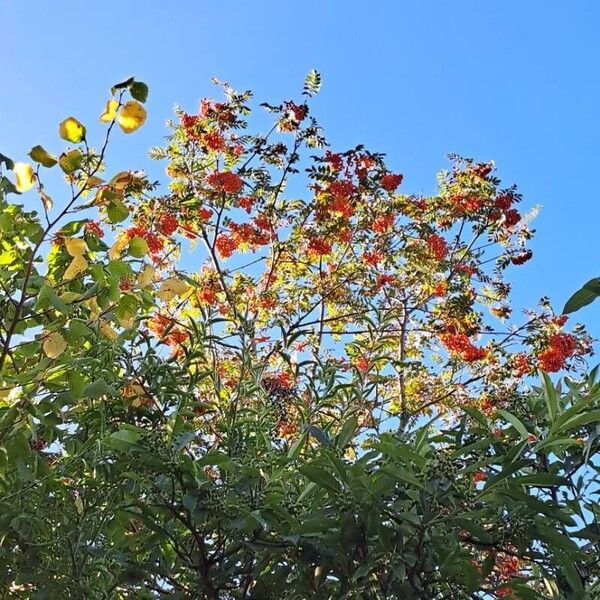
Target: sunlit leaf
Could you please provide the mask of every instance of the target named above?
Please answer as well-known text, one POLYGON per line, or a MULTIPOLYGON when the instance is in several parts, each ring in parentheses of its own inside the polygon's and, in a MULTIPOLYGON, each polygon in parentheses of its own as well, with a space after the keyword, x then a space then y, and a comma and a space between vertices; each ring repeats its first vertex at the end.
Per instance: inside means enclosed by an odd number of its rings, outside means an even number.
POLYGON ((59 157, 59 166, 66 174, 70 174, 74 172, 79 169, 83 161, 84 157, 82 151, 78 149, 75 149, 63 154, 59 157))
POLYGON ((67 251, 71 256, 75 257, 83 255, 86 252, 87 248, 85 240, 81 238, 65 238, 64 242, 67 251))
POLYGON ((118 334, 110 324, 105 320, 100 320, 99 330, 102 335, 112 341, 116 340, 118 338, 118 334))
POLYGON ((600 296, 600 278, 593 278, 586 283, 583 287, 572 295, 566 303, 563 309, 563 314, 568 314, 574 312, 587 305, 593 302, 596 298, 600 296))
POLYGON ((33 147, 29 154, 30 157, 33 161, 38 163, 45 167, 50 168, 54 166, 58 163, 58 159, 54 156, 49 154, 42 146, 38 145, 33 147))
POLYGON ((128 254, 136 258, 143 258, 148 252, 148 246, 147 242, 142 238, 138 237, 134 237, 129 241, 128 254))
POLYGON ((123 132, 127 134, 135 132, 138 129, 144 124, 147 114, 143 106, 138 102, 134 100, 131 100, 126 103, 118 114, 117 121, 123 132))
POLYGON ((73 117, 69 117, 59 124, 59 134, 61 138, 72 143, 80 143, 85 139, 86 133, 86 129, 78 120, 73 117))
POLYGON ((128 246, 129 242, 129 238, 126 233, 122 233, 116 240, 112 247, 110 249, 108 253, 109 259, 113 260, 118 259, 121 255, 124 249, 128 246))
POLYGON ((119 103, 116 99, 110 99, 106 104, 105 108, 103 112, 100 116, 100 121, 105 123, 114 120, 116 116, 119 103))
POLYGON ((45 354, 50 358, 54 359, 61 355, 64 351, 67 345, 65 340, 63 336, 58 332, 52 332, 46 336, 43 343, 42 348, 45 354))
POLYGON ((88 268, 88 261, 81 255, 76 255, 65 271, 63 278, 64 281, 68 281, 73 279, 83 272, 88 268))
POLYGON ((150 265, 146 264, 142 269, 138 275, 138 282, 141 288, 146 287, 151 284, 154 278, 155 274, 155 269, 150 265))
POLYGON ((187 284, 179 279, 175 278, 169 278, 162 282, 156 295, 160 300, 168 301, 187 292, 189 288, 187 284))
POLYGON ((16 181, 15 187, 20 194, 28 191, 34 187, 36 175, 30 163, 18 162, 13 165, 13 171, 15 175, 16 181))

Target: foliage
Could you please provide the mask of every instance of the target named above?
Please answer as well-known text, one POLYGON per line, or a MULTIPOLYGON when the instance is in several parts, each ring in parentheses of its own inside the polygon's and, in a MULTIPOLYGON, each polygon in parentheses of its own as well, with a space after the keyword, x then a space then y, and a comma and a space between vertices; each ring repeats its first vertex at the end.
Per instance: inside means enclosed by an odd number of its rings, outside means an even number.
POLYGON ((148 86, 131 78, 115 86, 99 120, 108 128, 98 151, 89 146, 86 127, 72 116, 60 123, 59 136, 70 144, 56 157, 38 145, 28 155, 37 166, 0 156, 0 538, 0 584, 6 598, 399 598, 593 598, 598 589, 597 456, 600 430, 600 384, 583 373, 592 342, 581 326, 565 331, 567 317, 554 314, 546 299, 521 325, 502 326, 511 315, 505 269, 531 259, 529 222, 515 207, 522 200, 515 187, 502 187, 492 165, 454 156, 450 169, 439 174, 437 193, 427 197, 398 193, 403 176, 389 171, 382 155, 361 148, 332 153, 308 104, 322 84, 318 72, 309 73, 301 100, 263 106, 275 119, 267 134, 249 134, 251 92, 238 93, 219 81, 225 100, 203 100, 196 115, 177 109, 166 146, 152 149, 151 158, 165 161, 169 187, 161 187, 140 170, 106 174, 106 150, 115 130, 130 134, 145 123, 148 86), (44 169, 63 170, 68 197, 56 203, 44 187, 44 169), (546 372, 571 371, 556 387, 546 372), (41 201, 39 211, 31 208, 34 187, 41 201))
POLYGON ((567 302, 563 310, 564 314, 572 313, 593 302, 600 294, 600 278, 593 278, 586 283, 583 287, 572 295, 567 302))

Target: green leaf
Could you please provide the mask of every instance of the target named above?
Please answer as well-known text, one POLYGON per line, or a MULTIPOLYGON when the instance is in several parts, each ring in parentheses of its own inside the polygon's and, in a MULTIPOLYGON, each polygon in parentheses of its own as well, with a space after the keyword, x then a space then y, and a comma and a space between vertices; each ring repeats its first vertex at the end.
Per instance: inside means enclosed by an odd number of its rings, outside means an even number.
POLYGON ((132 97, 140 102, 145 103, 147 99, 148 93, 148 87, 145 83, 138 81, 134 81, 130 87, 130 92, 132 97))
POLYGON ((84 388, 83 392, 83 396, 88 398, 97 399, 103 396, 108 396, 116 394, 116 390, 111 386, 110 386, 105 382, 100 380, 91 383, 84 388))
POLYGON ((314 436, 322 445, 327 446, 331 446, 332 444, 331 440, 325 431, 313 425, 307 425, 305 428, 307 432, 314 436))
POLYGON ((568 314, 574 312, 591 303, 600 295, 600 278, 595 278, 590 280, 579 290, 572 295, 566 303, 563 309, 563 314, 568 314))
POLYGON ((497 413, 499 414, 516 429, 523 439, 527 439, 529 433, 525 426, 516 416, 509 412, 503 409, 497 409, 497 413))
POLYGON ((80 232, 81 228, 83 227, 87 220, 75 220, 77 221, 72 221, 66 224, 60 229, 59 233, 63 236, 71 237, 75 235, 80 232))
POLYGON ((462 410, 485 427, 487 428, 489 425, 488 419, 480 411, 473 407, 463 406, 462 410))
POLYGON ((38 310, 45 310, 49 305, 65 315, 71 313, 71 308, 64 302, 60 298, 55 290, 46 284, 41 287, 37 297, 36 308, 38 310))
POLYGON ((418 488, 424 487, 423 485, 409 470, 399 466, 395 465, 385 465, 382 469, 383 472, 395 478, 408 483, 418 488))
POLYGON ((120 323, 125 327, 131 327, 130 321, 132 323, 136 316, 138 307, 138 300, 132 295, 126 294, 121 297, 118 302, 118 305, 115 311, 120 323))
POLYGON ((106 207, 106 212, 110 223, 118 223, 123 221, 127 218, 129 214, 129 210, 123 202, 119 199, 115 199, 108 203, 106 207))
MULTIPOLYGON (((110 260, 107 266, 107 269, 111 275, 115 276, 119 280, 125 279, 133 276, 133 271, 130 265, 124 261, 118 260, 110 260)), ((120 293, 116 298, 120 297, 120 293)))
POLYGON ((578 553, 579 548, 575 542, 565 535, 558 532, 555 528, 538 523, 536 523, 535 527, 541 540, 542 540, 548 544, 554 549, 565 552, 569 554, 578 553))
POLYGON ((72 319, 69 323, 69 329, 75 337, 80 338, 85 338, 91 336, 93 332, 85 323, 85 322, 79 319, 72 319))
POLYGON ((557 438, 551 437, 540 441, 539 443, 534 446, 533 451, 537 452, 543 449, 547 450, 553 448, 561 447, 562 448, 575 445, 578 445, 577 441, 571 438, 557 438))
POLYGON ((490 543, 494 540, 491 535, 477 523, 467 518, 459 517, 460 518, 455 518, 451 521, 461 528, 467 531, 476 539, 483 543, 490 543))
POLYGON ((137 237, 133 237, 129 243, 128 250, 128 254, 136 258, 142 258, 147 255, 149 249, 147 242, 143 238, 137 237))
POLYGON ((287 456, 288 459, 293 460, 298 456, 304 444, 306 437, 303 435, 297 439, 291 446, 288 451, 287 456))
POLYGON ((134 79, 135 78, 131 77, 123 81, 112 86, 111 91, 113 95, 117 92, 115 91, 127 89, 134 83, 134 79))
POLYGON ((322 83, 322 79, 320 74, 313 68, 306 76, 303 88, 303 94, 310 97, 318 94, 321 88, 322 83))
POLYGON ((199 466, 223 466, 231 464, 231 458, 227 455, 221 452, 217 451, 210 451, 201 458, 195 463, 199 466))
POLYGON ((548 374, 540 370, 539 372, 542 382, 542 387, 544 391, 544 396, 549 416, 551 422, 554 422, 558 413, 559 405, 557 392, 548 374))
POLYGON ((358 420, 356 416, 353 416, 346 420, 337 437, 336 444, 340 449, 345 448, 348 443, 352 438, 358 424, 358 420))
POLYGON ((59 165, 65 174, 71 174, 77 170, 81 165, 84 159, 84 155, 80 149, 75 149, 61 155, 58 160, 59 165))
POLYGON ((339 492, 341 488, 339 483, 332 474, 313 464, 306 464, 298 470, 308 479, 320 486, 335 492, 339 492))
POLYGON ((578 415, 570 419, 565 423, 557 430, 560 432, 564 432, 581 427, 590 423, 595 423, 600 422, 600 410, 596 409, 586 413, 578 415))
POLYGON ((488 478, 484 488, 485 492, 489 492, 495 485, 504 480, 514 473, 531 464, 531 461, 524 459, 502 466, 502 471, 488 478))
POLYGON ((8 170, 12 170, 14 166, 14 163, 11 159, 4 155, 4 154, 0 153, 0 165, 5 164, 8 170))
POLYGON ((316 482, 310 481, 304 488, 300 495, 298 497, 298 502, 302 502, 317 486, 316 482))
POLYGON ((597 393, 590 393, 579 400, 557 418, 548 432, 551 434, 559 432, 563 429, 564 424, 575 416, 583 412, 586 407, 597 399, 597 393))
POLYGON ((85 378, 81 373, 76 370, 71 370, 68 375, 68 379, 70 391, 74 394, 75 398, 79 398, 83 396, 83 394, 85 387, 85 378))
POLYGON ((537 486, 561 486, 568 485, 569 481, 563 477, 550 473, 534 473, 534 474, 518 476, 512 479, 510 483, 523 484, 537 486))
POLYGON ((40 164, 45 167, 50 168, 54 166, 58 163, 58 159, 54 156, 49 154, 42 146, 38 145, 33 147, 29 153, 30 158, 34 161, 40 164))
POLYGON ((113 433, 105 439, 105 444, 112 449, 122 451, 129 451, 137 444, 145 430, 131 426, 126 427, 123 428, 113 433))
POLYGON ((561 552, 556 553, 556 557, 561 566, 564 575, 573 591, 579 594, 583 593, 584 589, 582 584, 581 577, 573 561, 565 554, 561 552))

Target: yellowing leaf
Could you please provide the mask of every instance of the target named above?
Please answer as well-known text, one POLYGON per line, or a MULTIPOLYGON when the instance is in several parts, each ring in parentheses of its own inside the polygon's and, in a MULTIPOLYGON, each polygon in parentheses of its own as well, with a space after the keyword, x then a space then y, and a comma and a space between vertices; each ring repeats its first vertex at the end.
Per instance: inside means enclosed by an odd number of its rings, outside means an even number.
POLYGON ((128 186, 133 180, 133 176, 131 172, 127 171, 122 171, 118 173, 110 180, 109 185, 113 188, 117 190, 121 190, 128 186))
POLYGON ((79 238, 65 238, 65 246, 67 251, 71 256, 76 257, 83 255, 87 249, 86 243, 83 239, 79 238))
POLYGON ((88 189, 96 187, 106 182, 101 178, 96 176, 92 176, 87 179, 86 184, 86 188, 88 189))
POLYGON ((45 339, 43 343, 42 348, 44 352, 48 357, 53 359, 56 358, 62 354, 66 347, 66 342, 62 335, 58 332, 51 332, 45 339))
POLYGON ((160 300, 168 301, 187 292, 189 288, 186 283, 176 278, 169 278, 162 282, 156 295, 160 300))
POLYGON ((39 192, 40 198, 44 207, 45 212, 50 212, 53 206, 53 202, 50 196, 47 195, 44 191, 40 189, 39 192))
POLYGON ((99 318, 101 310, 99 306, 95 297, 93 297, 84 302, 85 306, 90 310, 90 320, 96 320, 99 318))
POLYGON ((103 112, 100 116, 100 121, 105 123, 114 120, 119 103, 116 99, 110 99, 106 104, 106 106, 103 112))
POLYGON ((121 391, 123 397, 129 401, 133 407, 137 408, 152 401, 151 397, 146 392, 142 385, 136 382, 133 382, 124 386, 121 391))
POLYGON ((80 149, 75 149, 61 155, 59 158, 59 165, 65 174, 69 174, 73 173, 80 168, 82 164, 84 159, 84 155, 80 149))
POLYGON ((37 163, 41 164, 45 167, 50 168, 57 164, 58 160, 56 157, 50 154, 41 146, 37 145, 38 146, 33 147, 29 154, 30 158, 37 163))
POLYGON ((69 117, 59 124, 59 134, 61 138, 72 143, 79 143, 85 139, 86 131, 85 127, 76 119, 73 117, 69 117))
POLYGON ((63 281, 71 280, 81 273, 87 269, 88 263, 86 259, 81 255, 76 255, 66 270, 63 277, 63 281))
POLYGON ((150 265, 146 264, 142 269, 138 275, 138 282, 141 288, 146 287, 151 284, 154 278, 155 274, 155 269, 150 265))
POLYGON ((64 291, 66 292, 62 292, 59 296, 60 300, 66 304, 70 304, 80 299, 81 295, 81 294, 76 292, 70 291, 64 291))
POLYGON ((112 341, 116 340, 118 338, 118 334, 108 322, 104 320, 100 320, 99 330, 102 335, 112 341))
POLYGON ((126 329, 132 329, 135 323, 135 315, 127 315, 125 316, 117 316, 119 323, 122 327, 126 329))
POLYGON ((18 162, 13 165, 13 172, 15 173, 16 181, 15 188, 16 186, 17 191, 21 193, 29 191, 35 185, 35 173, 30 163, 18 162))
POLYGON ((118 237, 113 245, 108 252, 108 256, 110 260, 114 260, 119 258, 123 250, 128 246, 129 242, 129 237, 124 233, 118 237))
POLYGON ((127 134, 132 133, 141 127, 145 122, 147 114, 143 106, 138 102, 134 100, 129 100, 124 106, 117 117, 117 121, 123 132, 127 134))

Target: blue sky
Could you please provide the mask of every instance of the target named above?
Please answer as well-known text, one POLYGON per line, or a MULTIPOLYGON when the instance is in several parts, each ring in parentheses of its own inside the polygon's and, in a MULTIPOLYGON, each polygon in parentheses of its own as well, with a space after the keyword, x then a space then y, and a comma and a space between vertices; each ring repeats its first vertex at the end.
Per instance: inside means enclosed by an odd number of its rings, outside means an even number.
MULTIPOLYGON (((113 4, 64 0, 51 4, 37 0, 3 0, 0 4, 0 57, 3 63, 0 91, 0 152, 22 161, 31 147, 39 142, 53 152, 62 149, 55 131, 59 122, 71 113, 87 125, 92 139, 102 133, 97 120, 111 85, 132 74, 150 85, 148 124, 133 137, 120 136, 112 151, 112 163, 119 168, 148 168, 145 149, 160 142, 174 102, 194 112, 200 97, 215 93, 209 79, 215 75, 239 89, 252 88, 259 100, 279 101, 294 96, 308 70, 315 67, 324 75, 324 87, 313 108, 334 148, 341 149, 360 143, 387 153, 390 167, 405 174, 404 193, 433 192, 436 171, 446 166, 445 154, 455 152, 482 160, 494 160, 505 183, 517 183, 525 198, 524 207, 543 204, 543 214, 535 221, 534 259, 513 273, 516 307, 530 306, 547 294, 559 310, 568 296, 590 278, 600 274, 597 226, 600 214, 595 182, 600 148, 599 94, 600 4, 595 0, 528 0, 480 1, 386 0, 368 3, 351 0, 278 0, 192 0, 167 2, 134 0, 113 4)), ((600 301, 577 314, 595 337, 600 337, 600 301)))

